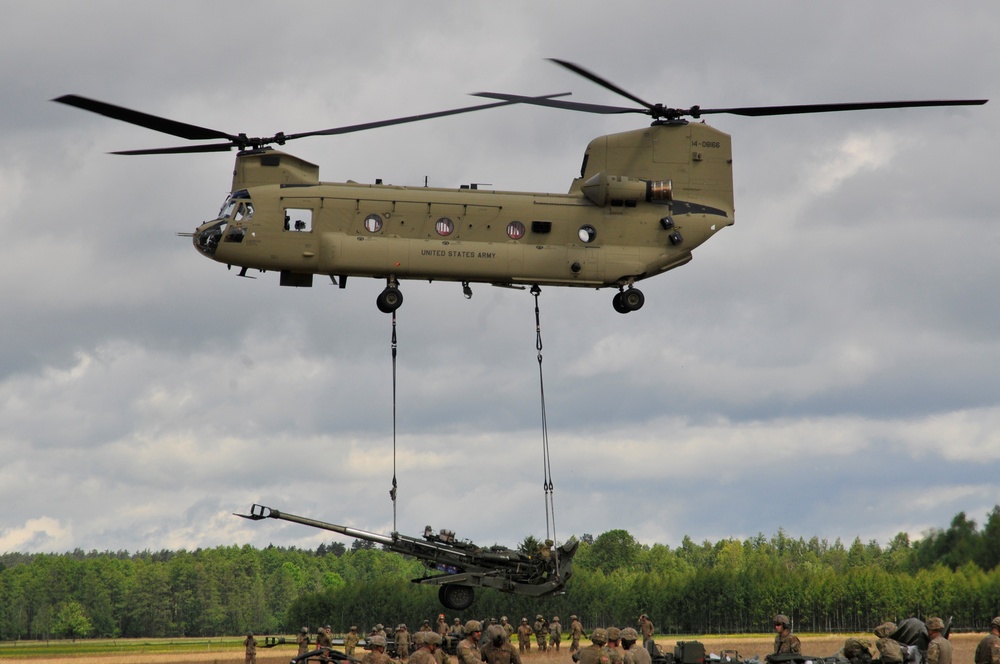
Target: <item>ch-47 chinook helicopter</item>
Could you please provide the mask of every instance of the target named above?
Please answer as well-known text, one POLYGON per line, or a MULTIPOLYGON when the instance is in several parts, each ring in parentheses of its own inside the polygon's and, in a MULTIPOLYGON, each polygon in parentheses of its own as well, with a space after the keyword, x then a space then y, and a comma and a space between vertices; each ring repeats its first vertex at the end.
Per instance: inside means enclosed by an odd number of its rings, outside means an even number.
POLYGON ((71 94, 53 100, 188 140, 222 140, 179 147, 115 152, 134 155, 238 150, 231 191, 217 217, 199 226, 191 235, 196 249, 211 260, 240 268, 240 277, 250 270, 279 271, 281 286, 311 286, 315 275, 326 275, 343 289, 349 276, 384 279, 387 285, 375 302, 382 312, 394 312, 404 301, 398 283, 409 278, 461 282, 468 298, 472 282, 511 287, 568 286, 617 289, 612 306, 622 314, 642 308, 645 298, 634 283, 689 263, 694 249, 734 222, 731 136, 708 125, 686 120, 712 114, 763 116, 912 107, 982 105, 988 100, 929 100, 718 108, 673 108, 647 102, 577 65, 554 59, 560 65, 633 102, 636 108, 570 102, 553 95, 534 97, 494 93, 477 94, 500 102, 347 127, 258 138, 186 124, 71 94), (298 138, 339 134, 512 104, 523 103, 594 113, 641 113, 653 118, 650 127, 595 138, 586 149, 580 174, 565 193, 541 193, 320 182, 317 165, 270 147, 298 138))

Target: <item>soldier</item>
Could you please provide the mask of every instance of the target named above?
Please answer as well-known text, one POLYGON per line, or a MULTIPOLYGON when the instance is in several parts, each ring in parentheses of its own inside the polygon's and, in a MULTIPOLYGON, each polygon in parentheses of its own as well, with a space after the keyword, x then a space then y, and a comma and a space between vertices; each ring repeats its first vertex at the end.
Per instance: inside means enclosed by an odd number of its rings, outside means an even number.
POLYGON ((499 625, 493 625, 488 628, 486 633, 487 641, 485 645, 481 648, 481 654, 482 660, 488 664, 521 664, 521 659, 517 650, 515 650, 508 640, 506 631, 499 625))
POLYGON ((620 643, 621 635, 621 630, 618 628, 614 626, 607 628, 608 638, 606 648, 617 653, 620 659, 624 661, 624 650, 620 643))
POLYGON ((353 656, 355 648, 360 640, 360 636, 358 633, 358 629, 356 625, 352 625, 349 632, 345 635, 344 642, 344 650, 346 655, 353 656))
POLYGON ((248 632, 244 641, 245 649, 245 664, 256 664, 256 648, 257 642, 252 632, 248 632))
POLYGON ((903 654, 899 643, 888 637, 898 629, 895 623, 890 621, 883 623, 874 629, 874 633, 877 638, 876 647, 879 653, 880 659, 884 664, 902 664, 903 660, 903 654))
POLYGON ((457 654, 458 664, 479 664, 482 660, 478 645, 482 632, 481 622, 474 620, 469 620, 464 627, 466 638, 459 642, 457 649, 457 654))
POLYGON ((324 648, 332 648, 332 632, 330 627, 328 624, 327 626, 319 628, 317 633, 316 642, 317 649, 324 648))
MULTIPOLYGON (((372 635, 378 635, 384 637, 382 638, 387 638, 387 633, 386 633, 384 625, 379 623, 374 626, 372 631, 372 635)), ((326 628, 329 629, 329 626, 326 628)))
MULTIPOLYGON (((415 650, 409 659, 409 664, 437 664, 434 654, 437 646, 430 641, 434 638, 428 639, 429 634, 418 630, 413 636, 413 642, 415 650)), ((430 633, 432 635, 437 633, 430 633)))
POLYGON ((449 636, 453 636, 460 639, 464 636, 463 626, 462 628, 460 618, 455 617, 453 623, 449 631, 449 636))
POLYGON ((410 635, 405 624, 399 624, 395 632, 395 642, 397 657, 402 660, 404 660, 409 656, 410 650, 410 635))
POLYGON ((440 635, 435 632, 427 632, 424 636, 428 644, 434 645, 433 654, 436 664, 450 664, 451 660, 445 649, 445 641, 440 635))
POLYGON ((990 631, 979 643, 975 652, 974 660, 974 664, 1000 664, 1000 616, 993 618, 990 625, 990 631))
POLYGON ((533 632, 531 628, 528 624, 527 618, 522 618, 521 624, 517 630, 519 646, 519 652, 524 653, 529 652, 531 648, 531 644, 530 639, 533 632))
POLYGON ((845 660, 851 664, 870 664, 872 660, 871 647, 870 640, 851 637, 845 640, 844 647, 835 655, 838 659, 845 660))
POLYGON ((548 626, 547 622, 541 614, 538 614, 532 629, 536 639, 537 646, 540 652, 545 652, 547 649, 547 644, 548 626))
POLYGON ((424 620, 420 628, 419 627, 419 631, 433 631, 430 624, 429 620, 424 620))
POLYGON ((310 643, 308 627, 304 625, 296 637, 298 648, 297 656, 300 656, 306 653, 309 649, 309 643, 310 643))
POLYGON ((390 658, 385 652, 387 641, 385 636, 380 634, 375 634, 369 638, 371 649, 362 659, 362 664, 385 664, 390 662, 390 658))
POLYGON ((629 627, 621 630, 621 644, 624 651, 624 664, 652 664, 651 657, 647 649, 642 646, 636 647, 635 645, 639 637, 638 632, 633 628, 629 627))
POLYGON ((516 630, 509 622, 507 616, 502 616, 500 624, 505 632, 507 642, 510 644, 512 635, 514 634, 516 630))
POLYGON ((801 654, 801 643, 798 637, 791 633, 790 626, 790 621, 788 617, 782 614, 779 614, 774 617, 774 627, 776 634, 774 644, 774 654, 790 653, 801 654))
POLYGON ((572 657, 576 661, 580 664, 623 664, 623 660, 619 654, 615 651, 610 649, 606 646, 608 639, 608 631, 603 628, 595 628, 591 635, 592 645, 583 648, 572 657))
POLYGON ((581 624, 576 615, 571 615, 570 618, 571 622, 569 631, 571 640, 569 651, 571 655, 580 650, 579 642, 583 635, 583 629, 581 624))
POLYGON ((557 654, 560 650, 562 625, 560 624, 558 616, 554 616, 548 627, 549 635, 549 640, 550 646, 554 647, 557 654))
POLYGON ((437 619, 435 631, 443 637, 447 636, 449 632, 449 628, 446 622, 444 614, 439 614, 437 619))
POLYGON ((647 649, 648 652, 650 642, 653 640, 654 628, 653 624, 646 614, 642 613, 639 618, 639 622, 640 632, 642 636, 643 643, 643 647, 647 649))
POLYGON ((927 619, 926 624, 930 641, 927 648, 927 656, 926 660, 927 664, 951 664, 952 658, 952 644, 941 635, 944 628, 943 621, 937 617, 931 617, 927 619))

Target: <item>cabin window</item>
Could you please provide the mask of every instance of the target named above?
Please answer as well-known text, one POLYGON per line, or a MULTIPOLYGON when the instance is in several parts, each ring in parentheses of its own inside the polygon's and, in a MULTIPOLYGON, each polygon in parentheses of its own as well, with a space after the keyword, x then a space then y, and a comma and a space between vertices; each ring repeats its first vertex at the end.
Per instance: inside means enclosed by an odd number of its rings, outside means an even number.
POLYGON ((284 218, 284 230, 295 232, 312 232, 313 214, 312 209, 306 208, 286 208, 284 218))
POLYGON ((366 230, 371 233, 377 233, 383 228, 383 221, 381 215, 377 214, 370 214, 364 218, 364 225, 366 230))
POLYGON ((514 240, 517 240, 521 238, 525 235, 525 225, 519 221, 511 221, 507 227, 507 233, 510 238, 514 240))
POLYGON ((589 225, 585 225, 580 228, 578 234, 579 238, 582 242, 587 243, 591 243, 596 237, 596 230, 593 226, 589 225))
POLYGON ((442 218, 438 219, 435 226, 437 233, 442 236, 450 236, 454 230, 454 224, 452 220, 443 216, 442 218))

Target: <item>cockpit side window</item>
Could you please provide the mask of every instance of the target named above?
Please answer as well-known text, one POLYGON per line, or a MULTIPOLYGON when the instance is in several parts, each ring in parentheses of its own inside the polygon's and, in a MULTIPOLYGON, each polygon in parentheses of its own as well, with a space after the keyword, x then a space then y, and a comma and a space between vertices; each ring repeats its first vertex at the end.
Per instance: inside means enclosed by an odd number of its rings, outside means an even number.
POLYGON ((284 213, 284 230, 294 232, 311 232, 313 225, 313 210, 309 208, 285 208, 284 213))

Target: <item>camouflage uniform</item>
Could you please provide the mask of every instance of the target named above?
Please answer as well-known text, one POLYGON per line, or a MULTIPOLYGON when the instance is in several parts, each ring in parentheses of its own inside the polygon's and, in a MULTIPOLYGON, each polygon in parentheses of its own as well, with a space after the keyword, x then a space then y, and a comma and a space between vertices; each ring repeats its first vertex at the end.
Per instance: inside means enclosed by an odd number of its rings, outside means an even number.
POLYGON ((1000 664, 1000 615, 991 621, 990 632, 980 641, 975 652, 974 664, 1000 664))
POLYGON ((836 656, 841 659, 847 660, 851 664, 868 664, 872 661, 871 644, 869 640, 856 638, 851 637, 845 640, 844 647, 838 652, 836 656))
POLYGON ((446 622, 443 614, 440 614, 437 620, 435 631, 443 637, 447 636, 449 632, 449 628, 446 622))
POLYGON ((519 654, 509 642, 506 631, 499 625, 493 625, 487 631, 487 642, 481 649, 481 654, 482 660, 488 664, 521 664, 521 659, 519 654))
POLYGON ((622 662, 624 659, 624 648, 620 645, 621 631, 618 627, 610 627, 607 629, 608 635, 608 642, 606 647, 616 653, 622 662))
POLYGON ((885 622, 877 627, 873 632, 878 639, 876 645, 881 661, 886 664, 902 664, 903 660, 903 655, 899 643, 889 637, 889 635, 895 632, 897 628, 896 624, 892 622, 885 622))
POLYGON ((371 645, 371 649, 362 659, 362 664, 386 664, 391 661, 390 657, 384 652, 387 642, 385 636, 380 634, 376 634, 370 637, 369 641, 371 645))
POLYGON ((526 618, 522 618, 522 622, 517 631, 519 646, 519 652, 522 653, 530 651, 531 647, 530 639, 533 632, 531 628, 528 624, 526 618))
POLYGON ((256 664, 256 648, 257 642, 252 632, 248 632, 244 641, 245 649, 245 664, 256 664))
POLYGON ((458 644, 457 651, 458 664, 479 664, 482 660, 481 654, 478 647, 478 642, 481 635, 482 627, 479 621, 471 620, 466 623, 464 630, 467 637, 458 644))
POLYGON ((395 632, 395 642, 397 657, 401 659, 404 659, 408 657, 410 652, 410 635, 405 624, 400 624, 395 632))
POLYGON ((581 649, 578 654, 578 664, 624 664, 622 656, 617 651, 607 647, 608 631, 602 628, 597 628, 592 631, 591 639, 593 645, 581 649))
POLYGON ((300 631, 300 633, 296 636, 296 640, 298 647, 297 655, 300 656, 306 653, 309 649, 309 643, 310 643, 308 631, 308 627, 303 626, 300 631))
POLYGON ((533 626, 533 630, 539 650, 543 652, 547 651, 547 642, 548 628, 547 623, 542 615, 536 615, 536 620, 533 626))
POLYGON ((556 652, 559 652, 561 643, 561 636, 562 628, 558 616, 554 616, 552 622, 548 625, 549 637, 549 642, 556 652))
POLYGON ((357 626, 351 626, 350 631, 344 636, 344 650, 346 655, 353 656, 355 648, 360 640, 360 637, 357 631, 357 626))
POLYGON ((431 650, 423 642, 423 637, 422 633, 418 632, 414 635, 414 644, 417 648, 409 658, 409 664, 438 664, 431 650))
POLYGON ((639 624, 644 648, 648 648, 648 643, 653 640, 654 626, 653 624, 646 614, 642 614, 639 619, 639 624))
POLYGON ((332 635, 329 627, 323 627, 318 630, 316 641, 317 648, 332 648, 332 635))
POLYGON ((639 635, 637 631, 633 628, 626 628, 621 631, 621 641, 624 652, 624 664, 652 664, 651 657, 647 649, 643 646, 636 645, 639 635))
POLYGON ((786 615, 777 614, 774 619, 774 624, 777 632, 774 642, 774 654, 792 653, 801 654, 801 643, 798 637, 791 633, 790 628, 790 622, 786 615))
POLYGON ((569 632, 571 640, 571 644, 569 650, 570 654, 571 654, 580 650, 579 642, 583 635, 583 628, 576 615, 571 615, 570 618, 571 622, 569 632))
POLYGON ((462 626, 459 618, 455 618, 453 621, 453 624, 448 633, 451 636, 455 636, 461 639, 464 635, 462 626))
POLYGON ((926 660, 927 664, 951 664, 952 658, 952 644, 941 635, 941 631, 944 628, 942 619, 936 617, 932 617, 925 621, 929 634, 934 636, 928 645, 926 660))
POLYGON ((516 630, 509 622, 507 616, 502 616, 500 624, 503 629, 504 629, 508 643, 510 643, 512 637, 516 630))

